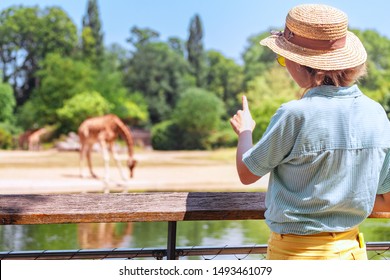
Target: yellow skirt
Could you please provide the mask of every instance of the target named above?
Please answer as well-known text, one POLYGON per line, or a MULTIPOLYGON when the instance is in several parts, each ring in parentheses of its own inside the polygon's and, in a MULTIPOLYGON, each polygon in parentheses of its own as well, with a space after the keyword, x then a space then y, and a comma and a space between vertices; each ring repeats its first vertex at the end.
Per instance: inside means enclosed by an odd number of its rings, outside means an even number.
POLYGON ((352 230, 344 232, 330 232, 311 235, 280 234, 272 232, 268 241, 267 260, 337 260, 367 260, 367 254, 365 244, 362 233, 358 233, 360 231, 356 228, 352 230))

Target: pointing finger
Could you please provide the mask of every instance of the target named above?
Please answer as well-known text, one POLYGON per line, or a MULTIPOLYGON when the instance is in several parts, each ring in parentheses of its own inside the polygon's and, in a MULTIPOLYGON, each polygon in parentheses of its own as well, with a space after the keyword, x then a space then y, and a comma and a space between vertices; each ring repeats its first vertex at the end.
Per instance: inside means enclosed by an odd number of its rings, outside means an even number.
POLYGON ((249 110, 248 102, 246 97, 244 94, 242 97, 243 110, 246 111, 244 110, 249 110))

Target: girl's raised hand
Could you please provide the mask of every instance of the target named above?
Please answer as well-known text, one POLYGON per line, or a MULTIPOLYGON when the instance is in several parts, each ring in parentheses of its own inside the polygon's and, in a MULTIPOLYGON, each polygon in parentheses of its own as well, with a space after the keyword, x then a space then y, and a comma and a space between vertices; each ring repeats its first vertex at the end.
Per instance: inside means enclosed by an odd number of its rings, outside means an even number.
POLYGON ((231 125, 234 130, 238 135, 244 131, 248 130, 252 132, 255 127, 256 124, 251 115, 249 108, 248 101, 245 95, 243 95, 242 100, 242 110, 238 110, 236 114, 230 119, 230 123, 231 125))

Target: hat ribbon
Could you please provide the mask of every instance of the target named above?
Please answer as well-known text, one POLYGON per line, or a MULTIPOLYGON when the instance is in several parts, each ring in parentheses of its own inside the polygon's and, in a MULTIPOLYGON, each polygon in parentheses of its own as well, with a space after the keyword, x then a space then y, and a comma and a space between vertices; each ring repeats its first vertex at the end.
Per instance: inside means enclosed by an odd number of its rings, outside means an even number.
POLYGON ((285 39, 291 43, 299 46, 302 47, 314 50, 322 50, 326 51, 340 49, 344 47, 346 42, 346 36, 333 40, 322 40, 312 39, 301 36, 294 33, 286 26, 284 31, 282 35, 283 35, 285 39))

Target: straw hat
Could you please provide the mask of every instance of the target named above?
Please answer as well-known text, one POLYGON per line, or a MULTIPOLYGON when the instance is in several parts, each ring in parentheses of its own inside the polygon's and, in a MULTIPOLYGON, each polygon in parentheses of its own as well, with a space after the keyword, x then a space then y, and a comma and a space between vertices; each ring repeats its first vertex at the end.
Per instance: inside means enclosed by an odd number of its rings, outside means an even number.
POLYGON ((338 70, 350 68, 363 64, 367 58, 367 54, 365 49, 358 37, 348 30, 348 18, 345 13, 333 7, 320 4, 305 4, 294 7, 290 10, 286 18, 286 23, 284 32, 273 32, 272 35, 260 41, 260 44, 268 47, 276 53, 286 58, 299 64, 322 70, 338 70))

